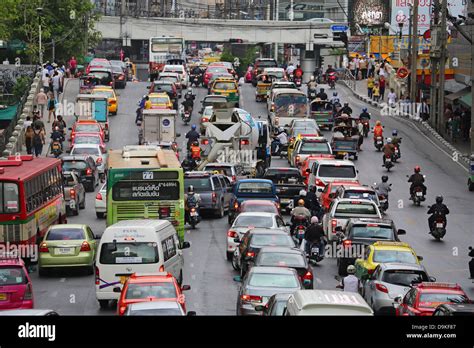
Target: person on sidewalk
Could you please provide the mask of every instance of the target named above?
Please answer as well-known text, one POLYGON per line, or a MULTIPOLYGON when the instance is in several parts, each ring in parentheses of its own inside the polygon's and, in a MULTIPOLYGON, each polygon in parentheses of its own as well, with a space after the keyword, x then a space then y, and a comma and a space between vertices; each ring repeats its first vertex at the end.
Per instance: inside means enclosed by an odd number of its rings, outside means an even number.
POLYGON ((359 79, 360 65, 360 59, 358 53, 354 59, 355 67, 355 75, 356 79, 359 79))
POLYGON ((390 91, 387 98, 388 98, 388 102, 390 107, 395 107, 396 102, 397 100, 397 96, 393 88, 390 88, 390 91))
POLYGON ((368 96, 371 100, 372 98, 373 90, 375 82, 374 77, 371 75, 370 74, 367 80, 367 84, 368 96))
POLYGON ((42 82, 44 93, 46 94, 48 93, 50 89, 49 90, 50 82, 50 76, 47 72, 42 78, 42 82))
POLYGON ((30 125, 31 127, 33 122, 30 116, 27 116, 27 117, 24 123, 24 128, 26 132, 26 130, 30 125))
POLYGON ((426 122, 429 118, 430 116, 430 108, 428 104, 427 103, 427 99, 425 98, 423 98, 421 103, 418 109, 418 114, 421 119, 426 122))
POLYGON ((379 84, 377 83, 375 83, 372 92, 372 99, 377 102, 379 102, 380 95, 380 91, 379 84))
POLYGON ((368 74, 372 76, 376 75, 375 74, 375 59, 373 55, 370 55, 369 59, 368 60, 368 74))
POLYGON ((53 92, 50 91, 48 94, 49 99, 48 100, 48 123, 51 123, 51 115, 53 115, 53 121, 57 120, 56 119, 56 112, 55 114, 56 108, 56 103, 53 92))
POLYGON ((379 82, 380 96, 380 100, 383 101, 384 99, 385 94, 386 82, 384 75, 380 75, 379 82))
POLYGON ((27 154, 32 154, 33 152, 33 142, 34 132, 32 126, 30 126, 32 125, 28 126, 25 132, 25 144, 27 152, 27 154))
POLYGON ((40 156, 42 152, 43 146, 45 143, 45 138, 44 133, 40 126, 36 126, 34 131, 33 138, 34 155, 38 157, 40 156))
POLYGON ((36 103, 37 103, 40 114, 40 117, 43 118, 46 113, 48 98, 42 87, 36 97, 36 103))
POLYGON ((362 57, 359 62, 361 74, 362 75, 362 79, 366 79, 368 75, 367 74, 368 70, 368 66, 367 62, 366 57, 362 57))
POLYGON ((54 98, 57 102, 59 99, 59 95, 61 84, 61 78, 58 72, 56 70, 52 78, 52 87, 54 95, 54 98))
POLYGON ((69 68, 72 79, 73 77, 74 79, 75 75, 77 67, 77 61, 75 57, 73 55, 69 61, 69 68))
POLYGON ((38 117, 40 116, 34 116, 32 125, 33 131, 38 126, 43 130, 45 131, 45 127, 44 122, 38 117))
POLYGON ((356 58, 354 58, 350 60, 349 65, 349 69, 351 73, 354 77, 355 79, 356 77, 356 72, 355 63, 354 59, 356 58))

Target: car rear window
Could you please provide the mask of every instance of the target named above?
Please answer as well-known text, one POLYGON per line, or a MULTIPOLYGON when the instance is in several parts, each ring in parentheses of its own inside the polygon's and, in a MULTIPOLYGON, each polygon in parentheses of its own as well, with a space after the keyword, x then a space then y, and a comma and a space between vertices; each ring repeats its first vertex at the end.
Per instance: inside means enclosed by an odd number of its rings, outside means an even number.
POLYGON ((208 73, 217 73, 219 72, 224 73, 228 73, 228 71, 226 67, 220 66, 216 66, 214 67, 209 67, 207 70, 208 73))
POLYGON ((335 212, 335 217, 343 215, 373 215, 378 216, 375 204, 368 204, 360 202, 356 204, 351 202, 342 202, 337 205, 335 212))
POLYGON ((172 85, 168 84, 155 84, 151 92, 161 92, 163 91, 168 92, 172 92, 173 90, 173 89, 172 85))
POLYGON ((303 154, 331 154, 330 148, 328 143, 324 142, 303 142, 298 153, 303 154))
POLYGON ((133 316, 181 316, 184 314, 177 308, 164 308, 160 309, 156 308, 152 308, 150 309, 136 309, 138 310, 131 309, 128 313, 128 315, 133 316))
POLYGON ((54 229, 50 230, 46 237, 46 240, 52 241, 65 240, 81 240, 85 239, 84 230, 80 228, 62 228, 60 229, 54 229))
POLYGON ((241 212, 265 212, 278 214, 278 210, 276 206, 272 205, 251 204, 250 204, 246 204, 241 206, 241 212))
POLYGON ((421 293, 419 301, 419 307, 431 308, 436 307, 442 303, 469 303, 469 299, 465 295, 461 294, 445 293, 421 293))
POLYGON ((303 180, 303 179, 299 171, 288 170, 286 171, 273 170, 269 170, 265 173, 264 178, 270 180, 276 184, 283 182, 287 183, 289 180, 293 180, 295 183, 300 182, 303 180))
POLYGON ((212 191, 211 182, 210 178, 208 177, 204 177, 206 178, 185 178, 184 185, 185 183, 185 192, 187 192, 188 188, 188 187, 192 185, 194 187, 194 191, 199 192, 203 192, 212 191))
POLYGON ((293 253, 269 252, 261 252, 256 263, 257 266, 271 266, 294 267, 306 267, 305 261, 302 255, 293 253))
POLYGON ((356 170, 354 166, 348 165, 339 165, 321 164, 319 167, 319 171, 318 175, 321 177, 330 178, 356 178, 356 170))
POLYGON ((87 165, 85 161, 64 161, 62 165, 63 170, 67 171, 78 170, 83 170, 87 168, 87 165))
POLYGON ((388 270, 383 273, 382 281, 392 284, 396 285, 405 286, 411 286, 416 283, 419 283, 423 281, 429 281, 428 277, 425 272, 421 271, 411 270, 388 270))
POLYGON ((392 240, 394 239, 393 232, 392 228, 387 226, 369 225, 364 226, 355 226, 352 228, 351 235, 354 238, 383 239, 392 240))
POLYGON ((373 261, 377 263, 386 263, 390 262, 405 263, 417 264, 418 261, 414 254, 409 251, 393 250, 374 250, 373 261))
POLYGON ((259 216, 255 215, 253 216, 243 215, 245 216, 239 215, 232 226, 237 227, 246 227, 250 226, 254 227, 269 228, 273 227, 273 218, 269 216, 259 216))
POLYGON ((261 193, 259 194, 265 193, 269 194, 273 193, 273 185, 269 183, 257 182, 242 182, 241 184, 240 182, 237 193, 261 193))
POLYGON ((169 103, 169 98, 164 96, 162 97, 150 97, 149 99, 152 105, 153 104, 165 104, 169 103))
POLYGON ((271 60, 267 60, 263 61, 259 61, 255 64, 259 67, 257 68, 266 67, 278 67, 278 65, 275 61, 271 60))
POLYGON ((251 245, 255 247, 273 246, 290 247, 294 247, 294 243, 292 239, 288 235, 282 234, 254 234, 251 238, 251 245))
POLYGON ((98 148, 88 147, 84 147, 78 148, 74 147, 71 152, 71 155, 93 155, 98 156, 101 154, 98 148))
POLYGON ((275 99, 275 101, 276 107, 280 107, 285 106, 298 104, 296 105, 304 105, 306 108, 307 100, 306 96, 301 95, 297 94, 279 94, 275 99))
POLYGON ((250 276, 249 285, 251 286, 260 287, 283 288, 298 288, 299 286, 297 278, 295 276, 287 274, 275 274, 255 273, 250 276))
POLYGON ((96 124, 77 124, 75 128, 75 132, 78 133, 82 132, 85 133, 89 133, 100 132, 100 126, 96 124))
POLYGON ((210 172, 217 171, 221 174, 225 175, 226 176, 231 176, 233 175, 231 167, 223 166, 206 166, 204 169, 204 171, 210 172))
POLYGON ((99 136, 76 136, 74 139, 74 143, 77 144, 94 144, 99 145, 101 144, 101 140, 99 136))
POLYGON ((148 242, 137 242, 133 243, 115 243, 116 248, 114 248, 114 243, 103 243, 101 248, 100 257, 100 263, 105 264, 147 264, 158 263, 159 259, 158 249, 156 243, 148 242))
MULTIPOLYGON (((113 98, 114 96, 114 95, 113 91, 103 90, 94 90, 93 89, 92 94, 97 95, 103 95, 107 97, 108 98, 113 98)), ((119 69, 121 70, 120 67, 119 69)))
POLYGON ((343 198, 360 199, 369 199, 375 202, 376 198, 375 192, 371 191, 366 191, 350 190, 346 190, 344 193, 344 194, 343 198))
POLYGON ((229 90, 233 90, 237 89, 237 87, 235 83, 233 82, 216 82, 213 87, 214 89, 229 90))
POLYGON ((125 296, 126 299, 142 299, 150 297, 157 298, 176 298, 177 296, 176 289, 173 283, 169 282, 153 282, 149 283, 132 283, 128 285, 127 292, 125 296))
POLYGON ((178 77, 174 76, 161 76, 160 78, 159 76, 159 81, 169 81, 174 82, 172 83, 178 82, 178 77))
POLYGON ((2 266, 0 269, 0 286, 14 285, 25 284, 29 282, 22 267, 18 266, 2 266))

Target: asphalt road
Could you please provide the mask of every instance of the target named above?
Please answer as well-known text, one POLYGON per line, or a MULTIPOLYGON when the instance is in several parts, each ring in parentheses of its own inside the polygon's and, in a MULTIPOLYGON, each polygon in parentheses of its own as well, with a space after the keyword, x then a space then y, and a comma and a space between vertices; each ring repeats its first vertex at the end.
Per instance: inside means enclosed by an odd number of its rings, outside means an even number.
MULTIPOLYGON (((467 247, 474 244, 474 221, 473 217, 474 195, 467 190, 467 172, 447 154, 443 152, 414 128, 393 118, 379 116, 379 110, 366 105, 353 97, 348 89, 338 85, 337 89, 342 100, 348 102, 357 115, 364 106, 369 107, 373 120, 381 119, 387 134, 397 128, 402 139, 402 158, 388 175, 393 186, 387 218, 393 219, 397 227, 408 231, 402 240, 408 242, 424 259, 423 264, 438 281, 459 282, 470 297, 474 298, 474 285, 468 278, 468 266, 467 247), (443 242, 436 242, 428 233, 426 208, 441 193, 452 213, 448 217, 448 231, 443 242), (409 200, 406 174, 411 174, 415 165, 421 165, 428 189, 427 200, 422 207, 414 207, 409 200)), ((195 230, 186 232, 186 240, 191 241, 191 248, 184 251, 185 263, 184 284, 191 284, 191 289, 186 295, 188 310, 194 310, 200 315, 235 315, 238 284, 232 280, 237 274, 225 257, 227 218, 220 219, 206 217, 195 230)), ((51 308, 63 315, 115 315, 115 309, 100 310, 95 297, 94 277, 75 271, 62 271, 40 279, 36 272, 32 274, 36 308, 51 308)), ((146 82, 128 83, 126 90, 119 90, 119 113, 111 118, 111 139, 107 146, 111 149, 117 149, 128 144, 138 144, 137 128, 134 124, 136 104, 140 97, 147 92, 146 82)), ((362 184, 374 184, 386 171, 381 167, 382 155, 376 152, 369 137, 356 163, 362 184)), ((314 267, 316 289, 334 289, 337 284, 333 276, 337 274, 335 259, 326 259, 314 267)), ((100 236, 105 228, 105 220, 96 219, 94 207, 95 194, 88 192, 86 207, 77 217, 69 217, 69 223, 86 223, 100 236)), ((252 86, 247 84, 242 87, 241 107, 255 116, 266 118, 266 103, 256 103, 252 86)), ((65 92, 64 101, 73 103, 78 90, 78 80, 70 80, 65 92)), ((179 119, 180 144, 184 143, 184 135, 190 126, 185 127, 179 119)), ((196 105, 206 95, 207 90, 194 88, 198 98, 196 105)), ((273 166, 287 166, 286 160, 272 159, 273 166)), ((192 119, 198 124, 197 106, 192 119)), ((72 116, 67 116, 66 121, 69 127, 72 123, 72 116)))

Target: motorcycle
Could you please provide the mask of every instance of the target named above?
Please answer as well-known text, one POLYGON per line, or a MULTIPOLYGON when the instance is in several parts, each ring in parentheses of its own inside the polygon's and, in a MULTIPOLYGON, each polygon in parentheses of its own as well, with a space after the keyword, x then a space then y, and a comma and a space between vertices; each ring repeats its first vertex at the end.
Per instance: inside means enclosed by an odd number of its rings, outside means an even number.
POLYGON ((193 229, 195 229, 196 226, 201 220, 198 209, 198 206, 196 205, 194 206, 190 206, 189 209, 189 218, 188 216, 189 221, 188 221, 192 228, 193 229))
POLYGON ((57 140, 53 140, 51 144, 51 153, 55 156, 53 157, 58 158, 62 153, 62 147, 61 142, 57 140))
POLYGON ((421 202, 424 201, 425 201, 425 199, 422 188, 420 187, 415 187, 412 194, 411 199, 415 205, 420 206, 421 202))
POLYGON ((288 144, 284 144, 286 145, 280 145, 279 148, 279 155, 282 160, 283 158, 288 156, 288 144))
POLYGON ((336 73, 330 73, 328 77, 328 82, 330 89, 335 89, 336 80, 337 78, 336 73))
POLYGON ((382 165, 388 170, 386 171, 390 171, 390 170, 394 165, 392 161, 392 156, 389 155, 385 155, 385 163, 382 165))
POLYGON ((310 88, 312 89, 309 89, 308 93, 308 97, 310 101, 313 101, 316 97, 317 94, 315 89, 314 88, 310 88))
MULTIPOLYGON (((315 264, 322 261, 324 259, 324 255, 321 255, 320 253, 319 246, 315 243, 311 243, 310 248, 309 247, 310 252, 307 256, 309 263, 315 264)), ((305 240, 305 243, 309 243, 309 242, 305 240)))
POLYGON ((383 137, 379 136, 377 136, 374 141, 374 145, 376 148, 379 153, 384 145, 383 137))
POLYGON ((294 80, 296 87, 300 88, 302 85, 302 78, 300 77, 294 77, 294 80))
POLYGON ((397 162, 397 160, 401 157, 399 149, 399 146, 395 145, 394 151, 393 162, 397 162))
POLYGON ((432 224, 430 233, 435 239, 439 241, 445 236, 446 232, 446 221, 447 223, 446 217, 438 212, 437 212, 433 215, 435 215, 434 223, 432 224))
POLYGON ((182 114, 182 119, 185 125, 189 125, 188 124, 191 120, 191 115, 189 111, 190 110, 184 110, 182 114))
POLYGON ((370 127, 370 125, 369 120, 365 119, 363 121, 362 119, 363 129, 363 135, 366 139, 367 138, 369 133, 370 127))
POLYGON ((293 227, 294 225, 293 234, 293 238, 298 247, 301 246, 302 241, 303 241, 306 229, 308 225, 308 221, 306 217, 301 215, 299 215, 294 217, 293 227))
POLYGON ((379 207, 382 213, 385 214, 385 213, 388 209, 389 205, 388 201, 388 197, 384 195, 378 195, 379 201, 379 207))
POLYGON ((193 74, 190 76, 191 86, 194 85, 197 87, 201 84, 201 76, 199 75, 193 75, 193 74))

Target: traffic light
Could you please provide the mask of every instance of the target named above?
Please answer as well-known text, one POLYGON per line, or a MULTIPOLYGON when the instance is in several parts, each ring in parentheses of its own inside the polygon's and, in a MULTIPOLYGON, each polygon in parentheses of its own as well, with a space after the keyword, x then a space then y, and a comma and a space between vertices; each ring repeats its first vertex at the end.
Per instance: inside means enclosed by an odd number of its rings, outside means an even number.
POLYGON ((320 56, 319 60, 320 66, 321 67, 325 66, 324 65, 324 56, 320 56))

